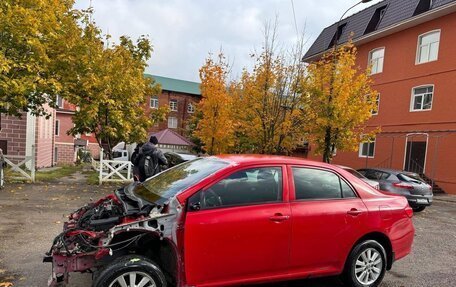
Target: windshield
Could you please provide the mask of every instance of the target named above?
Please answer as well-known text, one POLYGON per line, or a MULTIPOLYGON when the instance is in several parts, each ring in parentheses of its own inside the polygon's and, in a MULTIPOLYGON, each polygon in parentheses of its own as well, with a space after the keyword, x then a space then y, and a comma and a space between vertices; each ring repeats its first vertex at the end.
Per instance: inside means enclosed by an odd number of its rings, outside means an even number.
POLYGON ((215 158, 201 158, 186 162, 165 171, 145 181, 144 183, 137 185, 133 192, 141 198, 153 203, 162 204, 175 195, 181 192, 187 188, 197 183, 203 179, 229 165, 229 163, 215 158))

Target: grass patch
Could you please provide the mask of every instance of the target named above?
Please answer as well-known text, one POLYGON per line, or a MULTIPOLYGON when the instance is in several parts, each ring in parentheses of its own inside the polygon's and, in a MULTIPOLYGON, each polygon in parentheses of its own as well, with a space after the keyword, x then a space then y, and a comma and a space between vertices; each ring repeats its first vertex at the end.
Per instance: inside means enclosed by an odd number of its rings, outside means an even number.
POLYGON ((42 171, 37 171, 36 173, 35 180, 38 181, 42 182, 58 180, 58 179, 69 176, 77 172, 82 170, 83 167, 78 165, 64 165, 66 166, 61 166, 55 169, 42 171))
POLYGON ((88 170, 83 171, 83 175, 84 173, 87 177, 87 184, 92 185, 98 185, 99 183, 99 175, 98 171, 96 171, 92 169, 88 170))

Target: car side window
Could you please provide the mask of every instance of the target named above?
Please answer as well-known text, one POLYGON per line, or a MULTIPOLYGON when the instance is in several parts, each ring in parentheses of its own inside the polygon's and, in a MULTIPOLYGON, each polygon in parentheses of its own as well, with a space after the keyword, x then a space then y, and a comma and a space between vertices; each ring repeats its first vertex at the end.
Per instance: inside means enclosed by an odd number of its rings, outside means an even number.
POLYGON ((222 207, 249 205, 282 201, 282 167, 258 167, 239 171, 218 182, 210 187, 198 193, 190 198, 190 205, 197 203, 202 210, 207 209, 222 207))
POLYGON ((336 199, 356 197, 355 193, 347 183, 334 173, 328 171, 316 169, 292 167, 295 187, 295 198, 298 200, 325 199, 336 199))
POLYGON ((341 186, 342 190, 343 198, 355 198, 357 197, 353 190, 344 180, 340 179, 341 186))

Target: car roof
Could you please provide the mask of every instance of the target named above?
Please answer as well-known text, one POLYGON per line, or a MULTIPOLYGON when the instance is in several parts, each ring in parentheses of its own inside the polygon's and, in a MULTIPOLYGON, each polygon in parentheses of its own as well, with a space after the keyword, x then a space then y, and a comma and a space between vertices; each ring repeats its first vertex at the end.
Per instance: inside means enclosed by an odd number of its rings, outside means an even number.
POLYGON ((387 168, 362 168, 358 170, 372 170, 384 172, 396 175, 399 174, 415 174, 412 172, 408 172, 400 170, 398 170, 387 168))
POLYGON ((262 164, 292 164, 306 165, 320 167, 324 167, 333 168, 336 166, 329 164, 325 163, 306 159, 302 158, 286 156, 268 155, 251 154, 235 155, 221 155, 213 156, 213 158, 217 158, 231 163, 239 165, 262 164))

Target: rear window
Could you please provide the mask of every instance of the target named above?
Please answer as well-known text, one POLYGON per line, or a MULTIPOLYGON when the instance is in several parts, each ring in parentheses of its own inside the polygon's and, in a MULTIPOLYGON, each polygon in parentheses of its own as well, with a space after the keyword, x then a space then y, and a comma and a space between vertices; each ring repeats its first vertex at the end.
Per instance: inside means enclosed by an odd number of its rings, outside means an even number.
POLYGON ((419 175, 415 174, 398 174, 397 176, 401 181, 412 182, 424 183, 425 182, 419 175))
POLYGON ((359 172, 355 170, 349 168, 345 168, 343 169, 350 173, 356 177, 361 179, 365 179, 365 176, 359 172))

